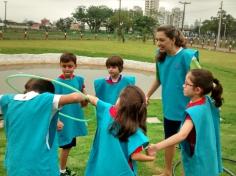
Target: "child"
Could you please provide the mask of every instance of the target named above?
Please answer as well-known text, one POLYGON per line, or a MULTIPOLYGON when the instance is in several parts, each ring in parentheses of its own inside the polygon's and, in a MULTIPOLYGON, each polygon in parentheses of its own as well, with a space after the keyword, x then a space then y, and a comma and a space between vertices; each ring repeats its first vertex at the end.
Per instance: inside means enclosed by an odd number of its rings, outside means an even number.
POLYGON ((5 130, 7 141, 5 160, 5 164, 8 176, 39 176, 43 175, 58 176, 59 174, 57 154, 57 142, 54 141, 56 131, 57 119, 54 115, 60 106, 71 103, 77 103, 82 101, 85 99, 80 93, 74 93, 67 95, 54 95, 54 85, 49 81, 38 79, 30 79, 25 86, 25 94, 14 94, 2 95, 0 98, 0 109, 3 113, 4 119, 5 130))
POLYGON ((142 90, 135 86, 127 86, 121 93, 117 102, 115 106, 112 106, 112 104, 106 103, 96 97, 89 95, 87 96, 92 104, 96 106, 97 120, 97 128, 89 160, 87 166, 85 176, 102 176, 106 175, 119 176, 119 175, 126 176, 132 176, 137 175, 136 161, 150 161, 154 160, 154 156, 148 156, 140 152, 148 145, 148 139, 146 135, 146 118, 147 112, 145 100, 145 96, 142 90))
MULTIPOLYGON (((60 148, 63 148, 61 149, 60 160, 60 168, 61 176, 70 174, 70 170, 66 168, 67 161, 69 153, 71 149, 71 148, 76 146, 76 137, 79 136, 83 136, 87 135, 87 128, 85 122, 80 122, 65 118, 66 117, 60 116, 59 115, 60 122, 59 120, 58 126, 60 129, 63 124, 63 129, 58 132, 59 144, 60 148)), ((62 70, 62 74, 55 80, 57 80, 64 83, 69 85, 79 90, 85 94, 84 78, 77 75, 74 75, 74 71, 77 67, 76 62, 76 57, 74 54, 70 53, 65 53, 61 55, 60 60, 60 66, 62 70)), ((63 107, 60 111, 61 112, 68 115, 81 119, 84 119, 84 114, 82 109, 80 105, 78 104, 74 104, 70 105, 67 105, 63 107)), ((55 85, 56 91, 54 91, 58 94, 67 94, 73 92, 67 88, 61 86, 55 85)))
POLYGON ((95 93, 98 98, 105 102, 112 103, 110 104, 115 104, 117 99, 119 95, 122 90, 123 89, 129 85, 134 85, 135 83, 135 77, 127 76, 122 76, 121 73, 123 69, 123 60, 121 57, 117 56, 112 56, 106 60, 106 65, 109 75, 110 76, 104 79, 105 78, 103 78, 95 80, 94 83, 95 93))
POLYGON ((184 171, 186 176, 195 176, 204 175, 215 176, 222 172, 221 150, 219 130, 219 123, 220 117, 218 108, 222 105, 222 96, 223 89, 221 85, 217 79, 213 78, 212 73, 206 70, 200 69, 192 69, 186 76, 185 82, 183 86, 184 90, 184 95, 189 97, 191 100, 187 107, 186 111, 186 117, 182 124, 180 131, 176 134, 159 143, 151 145, 148 149, 149 154, 153 154, 158 151, 167 147, 181 142, 181 146, 182 156, 184 171), (207 94, 211 92, 211 99, 207 94))

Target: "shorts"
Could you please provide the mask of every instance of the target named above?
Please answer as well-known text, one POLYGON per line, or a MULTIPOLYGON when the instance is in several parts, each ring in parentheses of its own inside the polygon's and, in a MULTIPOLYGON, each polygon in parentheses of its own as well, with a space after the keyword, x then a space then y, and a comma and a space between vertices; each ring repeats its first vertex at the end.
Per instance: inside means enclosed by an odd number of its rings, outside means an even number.
POLYGON ((71 143, 61 146, 60 147, 60 148, 65 149, 69 149, 76 146, 76 138, 73 138, 71 142, 71 143))
POLYGON ((166 139, 171 136, 177 133, 179 130, 181 123, 181 121, 178 121, 170 120, 164 117, 164 129, 165 139, 166 139))

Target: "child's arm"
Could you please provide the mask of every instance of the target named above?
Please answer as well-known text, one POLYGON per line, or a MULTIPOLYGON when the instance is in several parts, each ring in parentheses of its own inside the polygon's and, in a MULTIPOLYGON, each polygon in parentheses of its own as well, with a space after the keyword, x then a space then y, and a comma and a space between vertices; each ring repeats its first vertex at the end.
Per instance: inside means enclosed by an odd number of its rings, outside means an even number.
POLYGON ((132 161, 133 160, 140 161, 153 161, 155 158, 155 156, 150 156, 141 152, 137 153, 133 153, 131 156, 132 161))
POLYGON ((146 102, 148 105, 148 102, 151 96, 157 89, 160 85, 160 84, 159 80, 155 79, 149 89, 146 95, 146 102))
POLYGON ((88 98, 90 103, 95 106, 97 106, 97 103, 99 99, 96 97, 91 95, 87 95, 87 99, 88 98))
POLYGON ((59 107, 67 104, 78 103, 82 103, 80 102, 84 103, 82 102, 87 101, 86 98, 86 96, 80 93, 70 93, 72 94, 63 95, 60 97, 59 104, 58 103, 59 107))
POLYGON ((193 123, 191 119, 187 119, 189 120, 185 120, 185 121, 179 132, 164 140, 160 142, 155 144, 151 144, 148 148, 148 154, 151 155, 157 151, 158 151, 181 142, 182 141, 187 138, 187 137, 193 128, 194 127, 193 123))

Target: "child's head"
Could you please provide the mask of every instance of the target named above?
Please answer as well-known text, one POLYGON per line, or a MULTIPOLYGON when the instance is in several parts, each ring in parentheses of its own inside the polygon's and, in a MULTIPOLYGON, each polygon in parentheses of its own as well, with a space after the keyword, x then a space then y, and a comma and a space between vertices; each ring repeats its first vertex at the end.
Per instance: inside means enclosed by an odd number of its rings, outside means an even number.
POLYGON ((213 76, 211 72, 207 70, 201 69, 194 69, 190 71, 189 72, 186 77, 186 80, 184 86, 185 90, 188 87, 192 89, 200 95, 198 96, 202 96, 210 93, 211 91, 211 97, 215 100, 215 104, 218 108, 219 107, 222 105, 223 98, 221 96, 223 92, 223 90, 222 86, 219 81, 215 78, 213 76))
POLYGON ((25 85, 25 93, 27 92, 34 91, 40 93, 40 94, 46 92, 54 93, 55 91, 54 85, 53 85, 51 81, 40 79, 33 78, 29 80, 28 80, 26 84, 25 85))
POLYGON ((109 57, 106 61, 106 65, 107 69, 110 67, 118 67, 119 72, 122 72, 123 68, 123 59, 119 56, 113 56, 109 57))
POLYGON ((115 135, 120 139, 124 141, 130 136, 136 132, 137 128, 141 128, 146 134, 146 128, 147 108, 145 96, 143 92, 139 87, 135 86, 127 86, 121 93, 118 100, 116 105, 117 107, 117 117, 118 121, 113 124, 111 129, 117 129, 117 124, 118 126, 118 131, 115 135))
POLYGON ((60 65, 62 69, 62 71, 64 75, 66 78, 70 78, 71 76, 72 74, 73 76, 74 71, 77 66, 76 63, 77 59, 75 55, 72 53, 63 53, 60 58, 60 65))

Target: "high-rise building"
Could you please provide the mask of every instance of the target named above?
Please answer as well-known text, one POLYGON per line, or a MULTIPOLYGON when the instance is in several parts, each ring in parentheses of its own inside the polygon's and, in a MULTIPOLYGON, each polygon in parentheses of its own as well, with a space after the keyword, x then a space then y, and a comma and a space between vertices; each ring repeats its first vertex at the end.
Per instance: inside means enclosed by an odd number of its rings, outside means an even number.
POLYGON ((166 10, 166 9, 162 7, 161 6, 159 10, 158 21, 160 25, 165 24, 172 25, 176 27, 177 28, 181 28, 183 13, 184 12, 179 9, 181 8, 174 8, 170 11, 172 12, 166 10))
POLYGON ((159 7, 159 0, 145 0, 145 15, 148 16, 152 17, 157 18, 157 14, 159 7))

